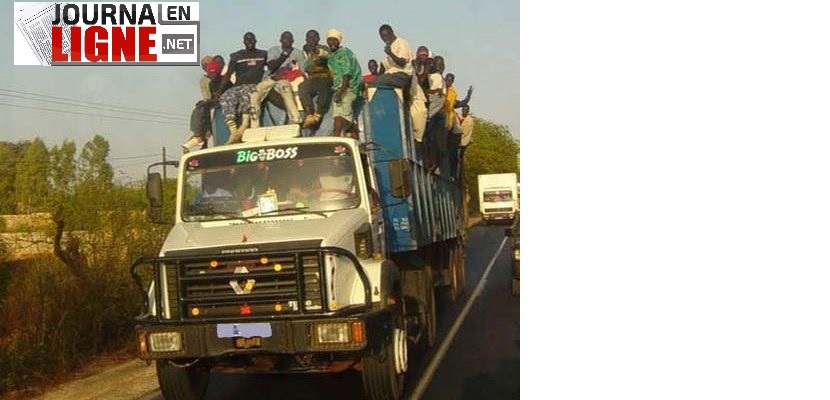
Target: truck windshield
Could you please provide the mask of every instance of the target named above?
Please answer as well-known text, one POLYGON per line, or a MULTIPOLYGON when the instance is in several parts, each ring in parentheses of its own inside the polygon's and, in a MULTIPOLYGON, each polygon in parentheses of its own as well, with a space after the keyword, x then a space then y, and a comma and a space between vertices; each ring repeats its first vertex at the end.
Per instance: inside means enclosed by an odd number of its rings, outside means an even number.
POLYGON ((485 191, 483 194, 483 198, 484 202, 505 202, 513 200, 512 192, 509 190, 498 190, 496 191, 485 191))
POLYGON ((195 155, 185 160, 185 175, 182 185, 182 218, 186 221, 201 221, 281 215, 284 210, 286 215, 295 215, 302 212, 319 213, 359 207, 360 200, 354 163, 350 148, 343 143, 267 146, 256 148, 195 155))

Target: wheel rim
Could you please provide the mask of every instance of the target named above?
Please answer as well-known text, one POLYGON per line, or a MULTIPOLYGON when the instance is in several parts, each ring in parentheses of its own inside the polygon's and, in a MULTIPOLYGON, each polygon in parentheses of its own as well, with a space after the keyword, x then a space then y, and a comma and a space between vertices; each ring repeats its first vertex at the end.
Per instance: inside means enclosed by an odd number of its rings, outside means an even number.
POLYGON ((407 354, 406 337, 404 333, 401 329, 396 328, 394 332, 394 355, 396 371, 397 374, 402 374, 406 372, 407 366, 407 354))

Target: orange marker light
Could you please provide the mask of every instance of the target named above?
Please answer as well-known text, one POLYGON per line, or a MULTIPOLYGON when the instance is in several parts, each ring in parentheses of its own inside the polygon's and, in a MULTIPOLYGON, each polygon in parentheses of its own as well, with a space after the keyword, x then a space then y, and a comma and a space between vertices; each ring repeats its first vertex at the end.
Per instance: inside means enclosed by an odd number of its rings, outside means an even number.
POLYGON ((264 265, 265 264, 267 264, 269 260, 268 259, 267 257, 263 257, 260 259, 260 263, 264 265))
POLYGON ((356 343, 362 343, 364 340, 364 332, 363 325, 362 321, 356 321, 351 324, 352 341, 356 343))
POLYGON ((282 311, 282 309, 283 309, 281 304, 276 304, 274 308, 274 310, 278 312, 282 311))
POLYGON ((195 307, 191 309, 191 313, 193 316, 197 316, 201 313, 200 312, 199 308, 195 307))
POLYGON ((211 268, 216 268, 219 264, 218 265, 218 261, 214 260, 211 260, 209 264, 211 268))
POLYGON ((251 308, 249 305, 245 304, 246 305, 240 306, 240 315, 250 315, 252 312, 251 308))
POLYGON ((282 270, 282 265, 277 263, 278 264, 274 264, 274 270, 278 272, 282 270))

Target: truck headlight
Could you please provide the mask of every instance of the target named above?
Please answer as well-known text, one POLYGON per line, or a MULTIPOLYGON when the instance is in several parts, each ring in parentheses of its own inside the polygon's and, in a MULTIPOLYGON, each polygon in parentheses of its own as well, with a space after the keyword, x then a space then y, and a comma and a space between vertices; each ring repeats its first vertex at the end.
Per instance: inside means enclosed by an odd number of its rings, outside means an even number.
POLYGON ((149 334, 149 344, 150 352, 176 352, 182 350, 182 333, 177 331, 173 331, 171 332, 157 332, 149 334))
POLYGON ((329 323, 327 324, 318 324, 316 327, 316 338, 319 344, 346 343, 349 341, 349 327, 348 323, 329 323))
POLYGON ((520 250, 519 248, 515 248, 514 250, 513 248, 513 253, 512 255, 514 260, 519 261, 520 259, 520 250))
POLYGON ((325 347, 335 345, 357 346, 362 345, 365 339, 364 326, 362 321, 346 321, 342 322, 333 322, 315 323, 311 325, 312 341, 312 345, 316 347, 325 347))

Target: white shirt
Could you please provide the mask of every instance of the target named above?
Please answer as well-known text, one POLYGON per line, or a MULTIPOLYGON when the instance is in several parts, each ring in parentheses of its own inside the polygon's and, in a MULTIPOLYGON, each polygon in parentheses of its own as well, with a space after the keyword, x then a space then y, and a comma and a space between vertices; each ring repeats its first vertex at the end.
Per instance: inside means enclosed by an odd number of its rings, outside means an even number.
POLYGON ((344 175, 342 176, 320 176, 319 179, 323 191, 320 195, 319 201, 332 201, 349 199, 353 189, 352 182, 352 175, 344 175))
POLYGON ((444 85, 444 77, 438 72, 429 74, 430 90, 441 89, 440 95, 446 95, 446 88, 444 85))
POLYGON ((386 57, 380 62, 384 66, 386 74, 387 73, 405 72, 408 76, 413 74, 413 67, 411 62, 413 58, 413 56, 410 44, 404 38, 397 37, 391 45, 391 50, 396 56, 405 60, 404 67, 399 67, 389 55, 384 56, 386 57))
POLYGON ((461 115, 461 113, 457 113, 456 116, 458 122, 457 126, 460 128, 461 134, 460 146, 465 147, 471 143, 474 126, 474 120, 471 114, 464 118, 461 115))

